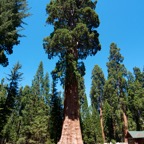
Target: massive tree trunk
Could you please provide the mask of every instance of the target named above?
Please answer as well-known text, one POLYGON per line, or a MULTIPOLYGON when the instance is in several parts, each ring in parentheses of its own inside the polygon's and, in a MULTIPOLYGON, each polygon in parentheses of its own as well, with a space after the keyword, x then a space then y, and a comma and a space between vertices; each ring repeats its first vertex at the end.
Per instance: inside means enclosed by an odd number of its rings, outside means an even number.
POLYGON ((102 132, 103 141, 105 142, 105 136, 103 124, 103 119, 102 110, 102 106, 100 106, 100 121, 102 132))
MULTIPOLYGON (((79 105, 78 88, 78 80, 76 75, 74 71, 75 70, 77 70, 73 67, 77 66, 72 64, 74 64, 73 61, 70 60, 71 62, 67 64, 66 70, 65 87, 65 92, 64 109, 64 119, 62 131, 61 137, 59 142, 57 143, 60 144, 83 144, 81 132, 79 116, 79 105)), ((74 62, 76 62, 75 60, 74 62)))

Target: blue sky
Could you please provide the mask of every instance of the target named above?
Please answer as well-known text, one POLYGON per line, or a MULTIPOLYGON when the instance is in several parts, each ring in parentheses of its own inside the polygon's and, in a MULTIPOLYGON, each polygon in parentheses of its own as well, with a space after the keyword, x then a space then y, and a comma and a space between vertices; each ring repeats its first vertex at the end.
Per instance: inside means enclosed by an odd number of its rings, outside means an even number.
MULTIPOLYGON (((102 69, 106 77, 107 75, 107 71, 106 62, 108 62, 109 51, 109 47, 112 42, 115 42, 120 49, 121 49, 121 53, 124 57, 124 63, 127 69, 132 72, 133 67, 138 66, 142 71, 144 64, 144 56, 143 58, 144 50, 144 7, 143 9, 144 4, 144 0, 99 0, 97 6, 96 10, 98 14, 101 23, 98 29, 100 36, 99 38, 102 46, 102 51, 98 52, 96 56, 92 57, 88 57, 85 61, 86 71, 85 79, 86 91, 88 97, 89 95, 91 84, 91 73, 94 65, 98 64, 102 69)), ((50 73, 53 69, 55 65, 56 59, 52 60, 48 60, 47 55, 44 51, 42 44, 43 42, 43 38, 49 35, 52 31, 52 26, 46 25, 45 21, 47 16, 45 11, 46 5, 49 1, 47 0, 36 1, 32 0, 28 0, 28 5, 29 3, 30 10, 29 10, 32 15, 25 20, 28 25, 25 25, 25 30, 20 33, 27 35, 25 37, 20 39, 21 41, 20 45, 14 47, 14 53, 8 57, 9 59, 9 67, 4 68, 0 65, 0 79, 4 77, 11 72, 10 70, 14 64, 18 61, 23 65, 21 70, 24 74, 23 76, 24 78, 20 85, 27 85, 25 84, 31 85, 31 82, 40 62, 43 61, 44 66, 44 70, 50 73)))

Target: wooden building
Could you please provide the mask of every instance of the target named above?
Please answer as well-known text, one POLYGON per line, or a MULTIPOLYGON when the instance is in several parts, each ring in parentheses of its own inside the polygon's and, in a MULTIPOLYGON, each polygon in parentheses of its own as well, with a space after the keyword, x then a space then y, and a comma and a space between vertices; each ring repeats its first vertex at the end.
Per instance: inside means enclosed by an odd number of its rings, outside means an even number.
POLYGON ((144 131, 128 131, 127 134, 127 136, 126 136, 128 140, 128 144, 144 144, 144 131))

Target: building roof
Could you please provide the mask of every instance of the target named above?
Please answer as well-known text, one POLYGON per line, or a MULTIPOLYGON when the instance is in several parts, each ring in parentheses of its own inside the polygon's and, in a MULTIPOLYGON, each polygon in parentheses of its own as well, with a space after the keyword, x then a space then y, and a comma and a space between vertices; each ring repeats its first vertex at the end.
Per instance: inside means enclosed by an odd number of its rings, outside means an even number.
POLYGON ((128 131, 128 132, 132 138, 144 138, 144 131, 128 131))

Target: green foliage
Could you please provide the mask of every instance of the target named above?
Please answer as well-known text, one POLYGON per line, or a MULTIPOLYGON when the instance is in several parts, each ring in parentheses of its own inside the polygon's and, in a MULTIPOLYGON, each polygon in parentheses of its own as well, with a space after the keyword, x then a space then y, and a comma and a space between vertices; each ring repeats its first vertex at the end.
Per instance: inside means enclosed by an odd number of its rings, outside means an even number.
POLYGON ((49 92, 49 84, 48 75, 47 73, 45 77, 44 75, 43 68, 43 64, 41 61, 40 64, 32 82, 32 87, 30 87, 26 86, 22 92, 21 103, 21 122, 21 127, 18 142, 23 141, 30 143, 46 143, 46 141, 50 140, 49 129, 48 130, 49 124, 49 115, 50 111, 49 104, 50 97, 49 92))
POLYGON ((17 103, 18 93, 19 93, 18 90, 19 90, 18 85, 19 81, 21 81, 22 77, 22 73, 18 71, 21 69, 21 65, 18 63, 16 64, 15 64, 11 71, 11 74, 7 75, 10 77, 7 78, 10 83, 9 84, 7 87, 6 95, 5 100, 1 107, 2 108, 0 118, 1 121, 2 119, 2 123, 0 127, 0 136, 4 135, 4 137, 9 138, 9 136, 6 136, 5 133, 5 128, 6 124, 10 121, 8 120, 11 119, 11 114, 13 114, 13 112, 16 108, 17 104, 16 101, 17 103))
MULTIPOLYGON (((85 75, 85 70, 84 63, 78 60, 81 60, 86 59, 89 55, 91 56, 96 54, 101 48, 98 37, 99 35, 96 29, 99 25, 99 20, 98 16, 94 10, 96 6, 96 2, 83 0, 85 1, 81 2, 83 1, 71 0, 65 1, 61 0, 59 1, 55 0, 51 0, 49 4, 47 6, 46 10, 48 14, 47 23, 51 24, 54 26, 54 30, 49 36, 44 39, 44 43, 43 45, 45 50, 48 55, 49 60, 50 59, 58 55, 59 59, 60 60, 56 63, 56 67, 53 72, 53 76, 56 78, 60 78, 62 83, 62 84, 66 84, 64 86, 66 90, 64 91, 72 91, 74 87, 76 92, 75 95, 80 97, 78 98, 76 103, 75 101, 75 105, 77 108, 78 100, 82 103, 83 96, 85 96, 81 90, 80 90, 83 86, 81 82, 81 76, 85 75)), ((69 96, 65 95, 66 99, 65 101, 68 102, 68 97, 69 96)), ((76 113, 80 110, 76 109, 76 113)), ((69 112, 73 109, 68 109, 69 112)), ((67 103, 65 103, 66 107, 67 103)))
POLYGON ((106 139, 111 140, 111 139, 115 139, 119 141, 123 141, 124 137, 124 134, 122 134, 124 130, 124 125, 125 125, 122 120, 123 118, 123 113, 126 113, 127 107, 127 96, 126 91, 127 93, 127 87, 126 78, 127 72, 125 67, 122 63, 124 59, 122 55, 120 53, 120 49, 116 47, 118 46, 115 44, 113 42, 110 46, 110 51, 109 62, 107 63, 108 71, 108 78, 105 84, 104 89, 104 99, 109 107, 110 111, 109 115, 108 116, 105 112, 106 119, 106 123, 105 123, 107 128, 106 134, 106 139), (111 131, 111 135, 109 132, 107 131, 111 131), (109 125, 108 123, 109 121, 109 125))
POLYGON ((73 0, 63 1, 64 0, 57 1, 53 0, 55 1, 50 1, 50 2, 47 6, 46 10, 48 14, 47 23, 55 25, 54 26, 54 32, 48 37, 44 39, 44 48, 50 59, 54 57, 55 56, 59 56, 59 60, 57 64, 56 63, 56 68, 55 73, 57 73, 58 77, 61 76, 65 77, 66 72, 66 68, 72 69, 72 70, 75 75, 79 75, 77 71, 79 66, 77 63, 78 58, 79 59, 84 59, 89 55, 95 55, 100 48, 100 44, 98 38, 99 34, 97 33, 96 29, 99 25, 99 21, 98 16, 94 10, 96 6, 96 3, 91 1, 87 1, 81 2, 73 0))
POLYGON ((128 104, 129 112, 129 118, 130 116, 129 123, 129 129, 136 130, 142 130, 144 129, 144 125, 143 123, 144 121, 144 117, 143 113, 144 109, 143 110, 144 100, 144 80, 143 82, 144 78, 144 75, 139 68, 136 67, 132 70, 134 70, 134 75, 131 73, 129 73, 128 78, 128 96, 129 106, 128 104))
POLYGON ((88 144, 103 143, 101 129, 100 122, 100 118, 98 113, 96 109, 93 106, 92 108, 88 107, 88 103, 87 98, 85 93, 85 89, 84 80, 82 76, 81 79, 79 81, 79 90, 80 104, 81 108, 80 109, 80 114, 81 118, 80 116, 81 123, 82 135, 84 143, 84 144, 88 144))
MULTIPOLYGON (((2 108, 3 110, 3 106, 5 102, 7 94, 7 91, 6 87, 7 87, 4 83, 4 81, 6 80, 2 79, 0 85, 0 115, 1 113, 2 108)), ((1 123, 1 119, 0 121, 1 123)))
POLYGON ((19 80, 21 80, 22 73, 19 72, 21 65, 18 63, 14 66, 8 79, 11 83, 6 87, 4 84, 4 80, 1 81, 0 90, 0 111, 1 109, 0 118, 0 123, 1 121, 0 129, 1 127, 0 136, 1 142, 2 144, 6 142, 9 143, 14 143, 21 144, 32 143, 37 144, 41 143, 46 144, 51 144, 53 143, 50 138, 50 127, 49 129, 50 121, 49 122, 50 114, 50 102, 49 85, 49 81, 48 74, 47 72, 44 76, 43 70, 43 66, 42 61, 39 66, 33 81, 32 83, 32 87, 26 86, 23 88, 19 88, 18 84, 19 80))
POLYGON ((14 45, 18 45, 20 42, 19 38, 23 36, 18 32, 22 29, 22 24, 24 24, 23 19, 29 15, 26 11, 27 11, 27 4, 26 0, 10 0, 12 1, 5 0, 1 0, 0 3, 0 39, 0 64, 3 66, 7 66, 8 64, 8 59, 6 55, 8 54, 12 54, 13 52, 13 47, 14 45))
POLYGON ((96 109, 99 109, 102 104, 103 94, 103 92, 105 81, 104 75, 101 68, 97 65, 95 65, 93 70, 92 73, 92 78, 91 76, 92 80, 91 89, 90 93, 91 103, 96 109))
POLYGON ((62 129, 63 117, 63 110, 62 99, 60 95, 62 93, 58 92, 57 91, 56 86, 57 82, 54 78, 53 80, 52 87, 52 92, 50 102, 50 117, 49 124, 50 134, 50 138, 53 139, 54 142, 57 143, 58 143, 58 142, 60 138, 62 129))
POLYGON ((82 135, 84 144, 88 144, 103 143, 102 134, 100 123, 100 119, 99 114, 93 106, 93 108, 88 107, 87 99, 85 95, 84 100, 84 102, 81 107, 81 121, 82 135))
POLYGON ((105 101, 103 105, 103 111, 104 125, 104 129, 106 140, 106 142, 110 142, 111 139, 114 138, 113 133, 113 124, 112 113, 113 115, 111 108, 111 107, 107 101, 105 101))
MULTIPOLYGON (((134 67, 133 72, 134 73, 128 72, 126 76, 126 70, 122 62, 123 58, 121 58, 119 49, 115 47, 117 45, 112 45, 111 56, 110 61, 107 63, 108 67, 108 78, 105 82, 104 76, 102 71, 97 64, 92 71, 92 82, 90 98, 94 100, 91 101, 91 106, 88 106, 87 98, 85 93, 85 89, 84 80, 82 76, 83 69, 84 67, 79 66, 79 75, 81 75, 78 80, 78 93, 80 101, 80 112, 82 135, 84 144, 88 144, 103 143, 102 136, 102 132, 100 122, 100 116, 97 110, 99 110, 101 104, 102 111, 104 131, 107 142, 123 141, 123 127, 124 123, 122 117, 123 112, 126 112, 126 116, 128 117, 128 130, 143 130, 144 128, 143 122, 144 122, 143 106, 144 104, 144 72, 139 69, 138 67, 134 67), (115 58, 111 58, 113 54, 115 58), (117 55, 118 59, 115 59, 117 55)), ((46 144, 53 144, 58 142, 60 137, 61 133, 63 114, 63 109, 62 100, 56 86, 57 82, 57 75, 53 74, 53 78, 52 91, 50 95, 49 77, 48 73, 44 74, 43 64, 41 61, 40 64, 32 82, 32 86, 26 86, 23 88, 19 88, 19 83, 22 79, 22 73, 20 72, 21 66, 18 62, 12 69, 11 72, 8 76, 8 85, 5 80, 6 79, 2 79, 0 85, 0 135, 1 143, 12 143, 21 144, 32 143, 37 144, 41 143, 46 144)), ((83 65, 83 63, 79 63, 79 65, 83 65)))

